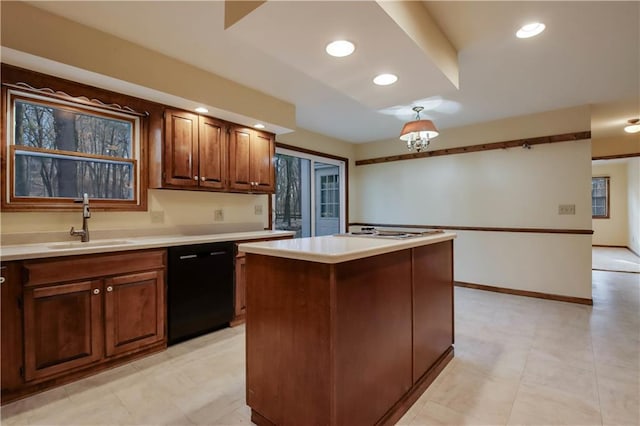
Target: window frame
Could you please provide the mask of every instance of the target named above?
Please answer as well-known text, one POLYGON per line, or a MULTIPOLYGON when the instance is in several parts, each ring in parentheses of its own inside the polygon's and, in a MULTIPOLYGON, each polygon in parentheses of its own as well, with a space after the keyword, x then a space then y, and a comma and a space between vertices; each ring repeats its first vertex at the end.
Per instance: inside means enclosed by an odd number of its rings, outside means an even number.
POLYGON ((24 100, 91 115, 132 122, 131 158, 115 157, 117 162, 130 163, 133 169, 132 173, 133 199, 90 199, 92 210, 119 211, 139 211, 147 209, 147 188, 145 176, 145 138, 148 125, 148 113, 138 113, 132 109, 114 104, 107 104, 95 99, 90 100, 85 97, 76 98, 61 92, 55 92, 50 89, 35 89, 27 84, 19 84, 2 83, 2 129, 3 133, 2 162, 2 209, 8 211, 69 211, 78 209, 75 199, 66 197, 23 197, 15 195, 15 151, 31 151, 65 155, 78 159, 89 161, 93 159, 113 161, 114 157, 86 153, 46 149, 42 150, 36 147, 22 146, 15 145, 14 105, 16 100, 24 100))
POLYGON ((605 197, 606 211, 605 215, 593 215, 593 194, 590 200, 592 200, 591 204, 592 208, 592 219, 610 219, 610 176, 592 176, 592 185, 594 179, 604 179, 606 188, 605 197))
MULTIPOLYGON (((340 167, 340 173, 344 182, 344 192, 341 187, 339 191, 340 201, 340 215, 343 219, 340 222, 340 232, 346 232, 349 226, 349 220, 348 216, 349 208, 349 159, 344 157, 338 156, 304 148, 279 142, 276 142, 276 154, 288 155, 298 157, 312 161, 311 167, 315 161, 333 165, 340 167)), ((275 191, 269 198, 269 229, 275 230, 275 195, 275 191)), ((310 224, 312 236, 315 236, 315 232, 316 220, 315 215, 312 211, 310 224)), ((315 185, 312 184, 310 190, 311 191, 310 198, 315 199, 315 185)))

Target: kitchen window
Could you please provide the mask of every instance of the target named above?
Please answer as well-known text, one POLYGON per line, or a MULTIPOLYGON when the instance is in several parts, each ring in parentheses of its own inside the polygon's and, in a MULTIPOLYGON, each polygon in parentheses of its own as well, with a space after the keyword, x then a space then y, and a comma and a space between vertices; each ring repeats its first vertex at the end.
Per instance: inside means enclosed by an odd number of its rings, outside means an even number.
POLYGON ((346 159, 326 157, 318 153, 303 152, 292 149, 277 147, 276 152, 276 191, 272 199, 272 206, 273 228, 280 230, 292 230, 296 232, 296 237, 305 237, 338 234, 346 231, 346 159))
POLYGON ((5 207, 34 210, 63 209, 76 209, 72 202, 86 193, 96 208, 125 210, 139 206, 140 194, 140 132, 143 115, 113 108, 74 102, 75 98, 59 96, 47 96, 43 94, 4 88, 6 90, 8 134, 6 149, 8 164, 5 171, 5 207))
POLYGON ((592 177, 592 218, 596 219, 601 218, 609 219, 609 208, 610 204, 609 200, 610 188, 610 177, 592 177))

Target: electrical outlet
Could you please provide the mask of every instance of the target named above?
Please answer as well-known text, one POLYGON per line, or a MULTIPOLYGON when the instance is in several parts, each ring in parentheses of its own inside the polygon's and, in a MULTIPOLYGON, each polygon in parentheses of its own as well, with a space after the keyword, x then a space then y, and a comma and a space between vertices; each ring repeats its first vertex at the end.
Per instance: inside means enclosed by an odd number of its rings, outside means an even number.
POLYGON ((215 210, 214 211, 214 221, 223 221, 224 219, 224 214, 222 209, 217 209, 215 210))
POLYGON ((255 205, 254 208, 254 214, 257 215, 262 215, 263 210, 262 205, 255 205))
POLYGON ((575 204, 565 204, 567 205, 560 204, 558 207, 558 214, 561 215, 575 215, 575 204))
POLYGON ((164 211, 160 210, 156 211, 150 211, 151 224, 152 223, 159 224, 164 223, 164 211))

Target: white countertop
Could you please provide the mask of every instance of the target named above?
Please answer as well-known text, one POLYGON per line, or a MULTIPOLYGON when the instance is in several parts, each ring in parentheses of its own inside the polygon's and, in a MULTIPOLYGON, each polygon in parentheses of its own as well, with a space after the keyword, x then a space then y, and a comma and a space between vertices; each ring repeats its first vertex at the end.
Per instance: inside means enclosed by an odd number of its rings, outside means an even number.
POLYGON ((432 244, 457 238, 455 233, 445 232, 426 236, 401 239, 390 239, 374 238, 366 236, 359 237, 355 236, 330 236, 303 238, 265 242, 243 243, 239 245, 239 250, 248 253, 265 255, 293 259, 332 264, 378 255, 400 250, 432 244))
POLYGON ((257 231, 224 233, 200 235, 168 235, 94 240, 84 243, 78 241, 68 242, 48 242, 28 244, 4 245, 0 247, 0 261, 6 261, 90 254, 167 247, 202 243, 249 240, 267 238, 290 236, 294 235, 294 231, 271 231, 257 231))

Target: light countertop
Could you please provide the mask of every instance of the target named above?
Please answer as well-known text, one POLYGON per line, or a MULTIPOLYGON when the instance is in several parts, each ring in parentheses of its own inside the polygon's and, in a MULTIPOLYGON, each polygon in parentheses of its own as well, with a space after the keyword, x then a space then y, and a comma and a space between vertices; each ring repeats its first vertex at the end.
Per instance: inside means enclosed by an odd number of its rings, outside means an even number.
POLYGON ((167 235, 134 237, 130 238, 98 239, 83 243, 79 241, 53 242, 47 242, 28 244, 4 245, 0 246, 0 261, 7 261, 89 254, 167 247, 203 243, 250 240, 268 238, 291 236, 296 233, 289 231, 267 231, 234 232, 198 235, 167 235))
POLYGON ((239 245, 239 250, 248 253, 265 255, 293 259, 332 264, 378 255, 400 250, 427 245, 454 239, 457 234, 448 232, 443 232, 425 236, 400 239, 390 239, 350 236, 328 236, 250 243, 243 243, 239 245))

